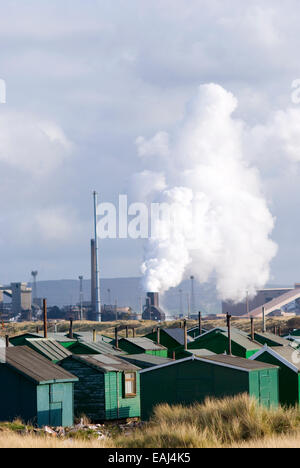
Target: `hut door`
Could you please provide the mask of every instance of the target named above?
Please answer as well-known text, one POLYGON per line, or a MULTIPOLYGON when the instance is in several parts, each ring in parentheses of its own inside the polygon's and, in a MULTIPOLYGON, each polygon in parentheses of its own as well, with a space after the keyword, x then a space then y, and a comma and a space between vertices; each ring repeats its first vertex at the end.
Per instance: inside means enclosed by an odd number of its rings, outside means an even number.
POLYGON ((264 371, 259 373, 259 399, 261 404, 269 408, 271 405, 271 379, 269 373, 269 371, 264 371))
POLYGON ((49 401, 49 422, 51 426, 62 426, 62 419, 63 397, 63 385, 61 384, 52 384, 51 386, 50 384, 49 401))

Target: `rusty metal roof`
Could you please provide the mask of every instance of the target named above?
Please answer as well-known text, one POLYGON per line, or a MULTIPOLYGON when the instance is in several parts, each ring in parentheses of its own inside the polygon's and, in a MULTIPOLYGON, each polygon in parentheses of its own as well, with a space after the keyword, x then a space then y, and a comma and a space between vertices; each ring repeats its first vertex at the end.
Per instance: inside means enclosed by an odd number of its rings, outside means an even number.
POLYGON ((7 348, 6 353, 6 363, 1 365, 6 365, 30 380, 40 384, 60 382, 74 382, 78 381, 78 378, 60 367, 54 364, 44 357, 26 346, 19 346, 17 347, 7 348))

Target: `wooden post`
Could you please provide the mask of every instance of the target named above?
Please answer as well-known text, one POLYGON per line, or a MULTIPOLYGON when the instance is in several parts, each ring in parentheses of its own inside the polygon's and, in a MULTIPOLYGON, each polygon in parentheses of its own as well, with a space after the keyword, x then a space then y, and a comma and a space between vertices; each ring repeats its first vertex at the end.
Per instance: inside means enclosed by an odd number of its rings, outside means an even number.
POLYGON ((118 327, 115 327, 115 346, 118 350, 119 349, 118 336, 118 327))
POLYGON ((200 310, 198 313, 198 320, 199 336, 202 335, 202 315, 200 310))
POLYGON ((231 314, 230 316, 228 312, 227 314, 227 320, 228 336, 228 354, 231 355, 232 355, 231 338, 231 314))
POLYGON ((72 339, 73 339, 73 320, 74 319, 70 318, 70 323, 69 334, 69 338, 72 339))
POLYGON ((48 334, 47 333, 47 300, 45 299, 43 299, 43 313, 44 329, 44 338, 47 338, 48 334))
POLYGON ((255 318, 251 317, 251 340, 254 341, 255 337, 254 323, 254 319, 255 318))
POLYGON ((175 360, 176 360, 176 355, 174 350, 172 354, 172 359, 175 360))
POLYGON ((184 348, 186 352, 187 350, 187 322, 188 321, 184 320, 184 348))

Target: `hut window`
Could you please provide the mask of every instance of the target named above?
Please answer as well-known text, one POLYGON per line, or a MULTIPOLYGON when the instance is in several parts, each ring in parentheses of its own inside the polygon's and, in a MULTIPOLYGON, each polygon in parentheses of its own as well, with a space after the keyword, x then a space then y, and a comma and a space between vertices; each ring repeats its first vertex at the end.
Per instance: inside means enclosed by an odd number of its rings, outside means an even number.
POLYGON ((136 374, 134 373, 125 373, 124 380, 124 390, 125 398, 127 397, 131 397, 136 396, 136 374))

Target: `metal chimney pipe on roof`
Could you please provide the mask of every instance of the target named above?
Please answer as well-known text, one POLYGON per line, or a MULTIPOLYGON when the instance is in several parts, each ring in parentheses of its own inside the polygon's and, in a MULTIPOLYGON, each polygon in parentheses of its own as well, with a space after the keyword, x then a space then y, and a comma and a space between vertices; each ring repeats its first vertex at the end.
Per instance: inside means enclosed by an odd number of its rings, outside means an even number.
POLYGON ((93 342, 96 342, 96 329, 93 329, 93 342))
POLYGON ((265 314, 265 308, 263 305, 262 309, 262 313, 263 325, 263 333, 267 332, 266 331, 266 327, 265 314))
POLYGON ((231 314, 230 316, 228 312, 227 314, 227 320, 228 336, 228 354, 231 355, 232 355, 231 337, 231 314))
POLYGON ((157 331, 157 344, 160 344, 160 329, 158 326, 157 331))
POLYGON ((118 336, 118 327, 115 327, 115 346, 118 350, 119 349, 118 336))
POLYGON ((44 338, 47 338, 48 335, 47 330, 47 300, 45 299, 43 299, 43 314, 44 330, 44 338))
POLYGON ((187 350, 187 322, 188 321, 184 320, 184 348, 186 352, 187 350))
POLYGON ((9 346, 9 335, 6 335, 5 338, 6 344, 6 348, 10 347, 9 346))
POLYGON ((253 341, 255 340, 255 336, 254 323, 254 318, 252 317, 250 318, 251 322, 251 340, 253 341))
POLYGON ((133 326, 132 330, 133 334, 133 338, 135 338, 135 329, 133 326))
POLYGON ((72 339, 73 339, 73 320, 74 319, 70 318, 70 323, 69 334, 69 338, 72 339))
POLYGON ((126 338, 128 338, 128 327, 127 325, 125 331, 126 329, 126 338))
POLYGON ((199 335, 202 335, 202 315, 200 310, 198 313, 198 327, 199 335))

